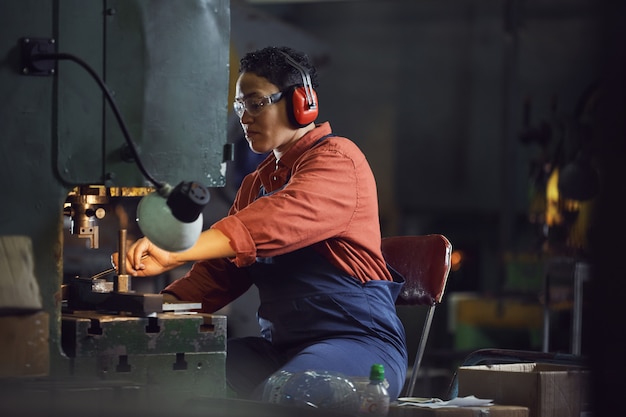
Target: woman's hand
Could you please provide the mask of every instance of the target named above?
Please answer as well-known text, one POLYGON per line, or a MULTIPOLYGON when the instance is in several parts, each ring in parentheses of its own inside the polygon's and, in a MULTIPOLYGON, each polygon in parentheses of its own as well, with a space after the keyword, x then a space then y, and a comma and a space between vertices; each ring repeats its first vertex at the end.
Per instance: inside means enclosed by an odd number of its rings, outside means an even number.
MULTIPOLYGON (((139 239, 129 247, 126 256, 126 270, 129 275, 136 276, 148 276, 157 275, 183 265, 187 262, 194 262, 200 260, 229 257, 233 257, 237 254, 230 245, 230 242, 227 236, 217 229, 208 229, 202 232, 195 245, 186 251, 180 252, 169 252, 159 248, 151 242, 145 237, 139 239)), ((119 258, 119 253, 113 253, 111 257, 112 263, 117 269, 119 258)))
MULTIPOLYGON (((159 248, 144 237, 133 243, 128 249, 126 256, 126 271, 129 275, 136 276, 151 276, 161 274, 185 263, 177 261, 174 254, 159 248)), ((111 258, 114 266, 119 270, 118 266, 119 262, 119 254, 114 252, 111 258)))

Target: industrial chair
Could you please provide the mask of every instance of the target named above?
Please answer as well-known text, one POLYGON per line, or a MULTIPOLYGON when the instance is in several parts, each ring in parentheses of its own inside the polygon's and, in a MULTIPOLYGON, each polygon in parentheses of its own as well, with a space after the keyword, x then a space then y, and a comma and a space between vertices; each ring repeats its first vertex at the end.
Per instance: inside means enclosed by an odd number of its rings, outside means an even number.
POLYGON ((427 306, 428 310, 419 341, 415 359, 411 372, 410 380, 404 391, 404 396, 412 396, 417 379, 436 306, 441 302, 451 265, 452 244, 445 236, 438 234, 427 235, 386 237, 382 239, 382 251, 387 264, 405 278, 405 284, 397 300, 395 305, 427 306))

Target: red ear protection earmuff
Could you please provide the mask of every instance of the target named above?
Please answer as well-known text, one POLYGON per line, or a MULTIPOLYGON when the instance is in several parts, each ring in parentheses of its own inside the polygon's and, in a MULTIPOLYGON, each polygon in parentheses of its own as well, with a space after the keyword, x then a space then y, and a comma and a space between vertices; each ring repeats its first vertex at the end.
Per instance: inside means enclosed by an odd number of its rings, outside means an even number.
POLYGON ((286 91, 287 107, 288 116, 292 124, 298 127, 303 127, 313 122, 317 118, 319 111, 316 93, 312 86, 310 76, 307 70, 299 64, 290 56, 283 51, 279 51, 285 56, 287 63, 298 70, 302 76, 303 86, 294 86, 286 91))
POLYGON ((313 89, 310 90, 311 100, 310 102, 307 95, 307 91, 305 87, 293 87, 287 92, 288 104, 288 109, 291 109, 290 114, 290 119, 293 124, 299 127, 305 126, 313 122, 318 117, 317 95, 313 89))

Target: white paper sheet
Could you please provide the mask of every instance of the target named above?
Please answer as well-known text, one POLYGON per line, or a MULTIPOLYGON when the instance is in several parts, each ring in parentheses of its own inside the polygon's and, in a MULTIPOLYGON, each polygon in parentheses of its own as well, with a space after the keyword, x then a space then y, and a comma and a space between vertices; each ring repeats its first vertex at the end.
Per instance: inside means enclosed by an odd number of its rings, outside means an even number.
POLYGON ((461 397, 457 397, 448 401, 444 401, 440 399, 436 398, 405 397, 398 398, 398 406, 413 406, 429 408, 454 407, 471 407, 488 406, 493 405, 493 399, 480 399, 472 395, 471 396, 461 397))

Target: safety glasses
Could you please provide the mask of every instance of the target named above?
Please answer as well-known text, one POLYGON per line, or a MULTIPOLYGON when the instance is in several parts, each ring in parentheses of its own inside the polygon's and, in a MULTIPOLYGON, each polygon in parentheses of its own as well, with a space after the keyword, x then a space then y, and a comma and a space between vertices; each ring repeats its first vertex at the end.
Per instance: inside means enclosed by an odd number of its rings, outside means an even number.
POLYGON ((284 93, 279 92, 265 96, 259 97, 249 97, 243 100, 237 99, 234 101, 233 105, 235 113, 237 114, 239 118, 243 117, 244 112, 247 111, 250 116, 258 116, 266 107, 275 103, 279 101, 284 93))

